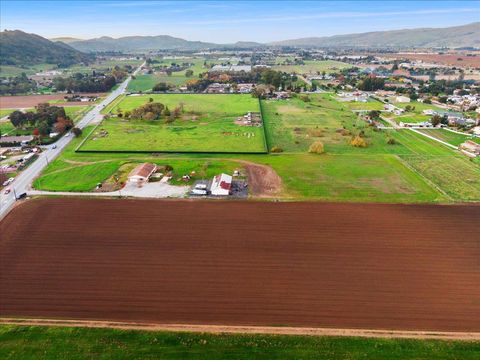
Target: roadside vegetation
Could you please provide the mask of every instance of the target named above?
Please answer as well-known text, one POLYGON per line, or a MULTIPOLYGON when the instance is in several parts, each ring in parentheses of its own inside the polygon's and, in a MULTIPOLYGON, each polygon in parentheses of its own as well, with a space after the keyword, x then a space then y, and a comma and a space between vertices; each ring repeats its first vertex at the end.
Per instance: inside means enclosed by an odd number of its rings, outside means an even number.
POLYGON ((402 359, 460 359, 464 360, 477 359, 480 355, 480 343, 474 342, 402 339, 374 339, 347 337, 329 337, 270 335, 240 335, 193 333, 185 333, 84 328, 21 326, 2 325, 0 329, 1 344, 0 349, 0 357, 5 360, 14 359, 81 359, 90 358, 113 359, 220 359, 317 359, 321 358, 336 359, 376 359, 381 360, 389 358, 402 359))

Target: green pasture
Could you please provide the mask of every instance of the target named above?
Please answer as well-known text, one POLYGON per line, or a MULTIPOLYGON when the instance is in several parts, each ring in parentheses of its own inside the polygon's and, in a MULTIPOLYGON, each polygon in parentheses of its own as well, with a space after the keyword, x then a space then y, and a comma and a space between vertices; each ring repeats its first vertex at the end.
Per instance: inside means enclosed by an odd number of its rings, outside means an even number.
MULTIPOLYGON (((205 59, 201 58, 188 58, 186 59, 164 59, 159 60, 159 63, 151 64, 154 69, 163 66, 168 66, 172 63, 182 63, 187 62, 193 64, 193 65, 181 71, 174 72, 170 75, 160 73, 160 70, 154 70, 154 74, 138 75, 129 83, 127 90, 133 92, 139 92, 150 91, 157 84, 161 82, 175 86, 182 86, 189 80, 198 78, 199 74, 209 70, 203 66, 205 59), (192 70, 194 74, 190 77, 186 77, 184 73, 188 70, 192 70)), ((214 61, 207 61, 208 64, 212 64, 217 63, 214 61)))
POLYGON ((262 152, 266 151, 264 139, 263 127, 248 127, 235 124, 236 118, 245 114, 250 111, 259 112, 258 100, 253 98, 249 95, 203 95, 168 94, 164 95, 130 96, 124 98, 111 109, 112 113, 134 109, 148 102, 150 98, 167 106, 172 110, 183 102, 184 112, 181 118, 166 124, 164 120, 149 121, 132 119, 112 118, 103 121, 82 146, 80 150, 101 151, 130 151, 175 152, 262 152))
MULTIPOLYGON (((468 159, 457 151, 407 129, 395 130, 376 130, 335 99, 333 94, 309 94, 310 101, 305 102, 299 98, 279 101, 262 101, 265 126, 270 145, 282 148, 284 153, 268 154, 163 154, 159 157, 148 154, 134 154, 82 153, 73 151, 82 139, 75 139, 59 157, 50 164, 34 185, 38 188, 59 191, 72 191, 78 182, 87 184, 82 191, 91 190, 96 185, 120 171, 123 165, 147 161, 174 167, 173 184, 181 184, 180 175, 203 171, 206 178, 221 172, 231 173, 233 169, 243 166, 242 160, 269 166, 282 178, 282 192, 277 196, 284 199, 337 201, 388 202, 398 203, 479 201, 480 161, 468 159), (369 146, 365 148, 357 148, 350 145, 351 136, 362 133, 369 146), (309 145, 315 141, 323 141, 326 154, 308 154, 309 145), (338 129, 346 130, 349 135, 342 135, 338 129), (77 178, 70 182, 72 175, 77 178)), ((217 99, 228 99, 231 95, 195 95, 185 103, 186 112, 192 109, 212 115, 219 112, 238 111, 243 113, 244 105, 235 102, 228 107, 228 102, 217 99), (217 100, 213 103, 208 100, 200 101, 211 97, 217 100)), ((137 107, 147 101, 150 96, 138 97, 124 97, 111 107, 114 114, 119 108, 123 111, 137 107)), ((186 95, 152 95, 154 100, 166 103, 170 108, 186 95)), ((112 118, 110 125, 118 133, 129 128, 119 119, 112 118)), ((161 120, 159 124, 144 124, 145 128, 163 125, 161 120)), ((257 101, 246 95, 241 102, 257 101)), ((92 130, 85 129, 83 138, 92 130)), ((142 144, 139 136, 135 143, 142 144)), ((225 144, 217 143, 223 148, 225 144)))
POLYGON ((436 156, 407 155, 401 157, 405 162, 409 166, 439 189, 452 200, 463 201, 480 201, 480 168, 479 164, 461 155, 444 157, 436 156))
POLYGON ((385 104, 377 100, 370 100, 366 102, 345 101, 341 101, 340 97, 338 100, 348 108, 352 110, 363 110, 367 111, 374 110, 382 111, 384 108, 385 104))
POLYGON ((467 140, 472 139, 472 136, 465 134, 461 134, 446 130, 441 128, 439 129, 418 129, 418 131, 453 145, 458 146, 467 140))

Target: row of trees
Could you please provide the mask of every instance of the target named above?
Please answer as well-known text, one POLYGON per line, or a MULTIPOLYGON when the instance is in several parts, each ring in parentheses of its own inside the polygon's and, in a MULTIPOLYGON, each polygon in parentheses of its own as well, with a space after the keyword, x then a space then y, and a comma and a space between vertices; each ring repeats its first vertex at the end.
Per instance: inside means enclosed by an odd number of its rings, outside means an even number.
POLYGON ((360 80, 357 86, 358 89, 364 91, 374 91, 385 88, 385 81, 383 78, 372 76, 368 76, 361 80, 360 80))
POLYGON ((3 80, 0 84, 0 95, 12 95, 23 94, 28 93, 36 89, 36 85, 35 81, 29 80, 25 73, 23 73, 19 76, 13 77, 3 80))
POLYGON ((82 76, 76 76, 68 78, 64 78, 60 77, 54 79, 53 83, 55 87, 58 91, 81 92, 107 92, 111 90, 117 83, 116 79, 113 75, 107 76, 94 76, 78 74, 82 76))

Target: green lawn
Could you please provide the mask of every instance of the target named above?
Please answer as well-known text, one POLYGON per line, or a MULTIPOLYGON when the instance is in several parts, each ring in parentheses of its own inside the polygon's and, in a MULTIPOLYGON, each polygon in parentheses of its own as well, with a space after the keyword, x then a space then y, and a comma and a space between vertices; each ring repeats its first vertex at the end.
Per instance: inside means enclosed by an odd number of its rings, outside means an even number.
POLYGON ((327 73, 333 73, 343 69, 352 67, 352 65, 347 63, 331 60, 306 60, 304 65, 275 65, 272 69, 289 73, 306 74, 314 74, 321 73, 324 71, 327 73))
POLYGON ((137 75, 134 80, 133 78, 128 85, 128 89, 127 90, 131 92, 140 92, 152 90, 152 89, 156 84, 160 82, 160 80, 157 76, 148 74, 146 75, 137 75))
POLYGON ((458 146, 467 140, 472 139, 472 136, 465 134, 460 134, 450 131, 443 129, 419 129, 419 131, 455 146, 458 146))
POLYGON ((21 359, 28 360, 39 359, 43 360, 114 359, 206 359, 210 360, 227 359, 344 359, 354 360, 367 359, 373 360, 396 359, 440 360, 455 359, 469 360, 478 359, 480 355, 480 342, 397 339, 375 339, 348 337, 329 337, 270 335, 239 335, 196 333, 186 333, 85 328, 22 326, 2 325, 0 329, 0 357, 6 360, 21 359))
POLYGON ((259 112, 258 100, 248 95, 165 94, 161 95, 129 96, 122 99, 110 110, 113 112, 131 110, 148 102, 150 98, 162 103, 172 109, 182 103, 184 104, 184 113, 181 118, 167 125, 163 120, 148 121, 140 120, 127 120, 119 118, 111 118, 105 121, 97 128, 83 145, 80 150, 101 151, 191 152, 266 152, 264 140, 263 127, 246 127, 235 124, 236 118, 245 114, 250 111, 259 112), (101 136, 102 132, 107 132, 106 136, 101 136))
POLYGON ((432 104, 427 104, 420 102, 416 101, 412 101, 408 103, 398 103, 394 101, 392 101, 393 104, 398 107, 403 109, 407 107, 407 106, 414 107, 414 108, 413 112, 419 114, 420 114, 425 110, 431 109, 435 111, 444 111, 446 110, 442 108, 432 104))
MULTIPOLYGON (((133 92, 143 92, 152 90, 153 86, 161 82, 176 86, 180 86, 185 84, 189 80, 198 78, 198 74, 208 71, 203 65, 206 60, 203 58, 189 58, 185 59, 180 59, 176 60, 172 59, 160 59, 158 63, 152 64, 153 67, 169 66, 172 62, 179 63, 187 62, 193 64, 193 65, 183 71, 174 72, 170 75, 162 74, 157 69, 155 74, 139 75, 129 83, 127 90, 133 92), (190 77, 186 77, 184 73, 188 70, 192 70, 194 74, 190 77)), ((207 61, 208 64, 213 64, 217 61, 207 61)))
POLYGON ((431 116, 424 115, 412 113, 406 113, 406 114, 398 116, 393 116, 393 120, 397 123, 403 122, 404 123, 416 123, 429 121, 431 118, 431 116))
MULTIPOLYGON (((364 102, 346 101, 342 102, 345 106, 352 110, 366 110, 368 111, 373 110, 377 110, 379 111, 384 110, 384 106, 385 104, 379 101, 375 100, 370 100, 366 102, 364 102)), ((341 98, 338 99, 341 100, 341 98)))

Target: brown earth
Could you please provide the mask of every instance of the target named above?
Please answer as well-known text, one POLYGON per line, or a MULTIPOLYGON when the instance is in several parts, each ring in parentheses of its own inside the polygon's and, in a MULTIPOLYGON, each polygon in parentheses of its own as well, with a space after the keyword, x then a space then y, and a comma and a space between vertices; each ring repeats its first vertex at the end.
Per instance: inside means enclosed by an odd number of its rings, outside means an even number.
POLYGON ((477 55, 473 56, 468 56, 461 54, 421 54, 401 53, 396 54, 378 54, 378 56, 387 58, 396 59, 422 60, 424 62, 429 62, 439 64, 452 66, 467 67, 480 68, 480 56, 477 55))
POLYGON ((257 197, 271 197, 280 195, 282 188, 282 181, 274 169, 269 166, 236 159, 235 161, 243 164, 248 178, 249 193, 257 197))
POLYGON ((26 317, 173 324, 288 326, 305 327, 479 332, 480 328, 480 238, 478 230, 480 205, 441 206, 427 205, 407 205, 201 201, 100 200, 53 198, 28 201, 14 209, 0 224, 0 317, 26 317))
MULTIPOLYGON (((0 108, 10 109, 14 109, 29 108, 34 107, 40 103, 56 100, 63 100, 66 94, 52 94, 50 95, 36 95, 14 96, 0 96, 0 108)), ((85 102, 65 102, 67 103, 56 104, 54 105, 61 106, 69 106, 88 105, 93 103, 85 102)), ((97 96, 102 97, 106 95, 105 93, 92 93, 88 94, 81 94, 87 96, 97 96)))

